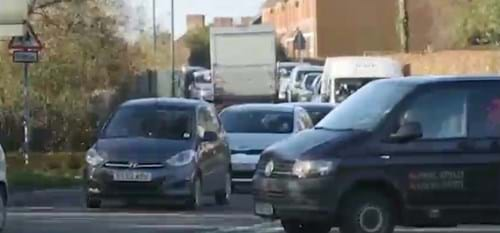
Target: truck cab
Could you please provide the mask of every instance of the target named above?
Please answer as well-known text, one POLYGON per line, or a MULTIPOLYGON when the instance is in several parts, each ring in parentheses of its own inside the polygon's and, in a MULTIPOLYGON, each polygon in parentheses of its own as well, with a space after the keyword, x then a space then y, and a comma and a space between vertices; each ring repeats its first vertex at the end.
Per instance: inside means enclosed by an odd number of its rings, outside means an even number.
POLYGON ((370 82, 375 80, 403 76, 403 66, 398 62, 392 59, 383 57, 333 57, 327 59, 322 77, 321 94, 323 101, 337 104, 342 102, 360 88, 370 82))

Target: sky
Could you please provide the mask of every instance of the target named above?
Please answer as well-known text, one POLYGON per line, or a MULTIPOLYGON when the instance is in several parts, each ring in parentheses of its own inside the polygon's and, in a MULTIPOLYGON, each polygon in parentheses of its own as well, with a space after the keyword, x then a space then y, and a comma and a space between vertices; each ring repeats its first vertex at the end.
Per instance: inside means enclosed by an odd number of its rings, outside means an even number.
MULTIPOLYGON (((214 16, 229 16, 233 17, 250 16, 255 16, 259 14, 259 8, 264 1, 264 0, 175 0, 175 17, 176 37, 179 37, 185 33, 186 29, 186 14, 202 14, 206 15, 206 23, 212 22, 214 16)), ((171 6, 170 8, 171 0, 156 0, 157 8, 157 22, 160 26, 161 30, 168 30, 170 27, 170 18, 171 6)), ((134 7, 143 5, 147 12, 147 21, 149 25, 152 25, 152 0, 128 0, 134 7)))

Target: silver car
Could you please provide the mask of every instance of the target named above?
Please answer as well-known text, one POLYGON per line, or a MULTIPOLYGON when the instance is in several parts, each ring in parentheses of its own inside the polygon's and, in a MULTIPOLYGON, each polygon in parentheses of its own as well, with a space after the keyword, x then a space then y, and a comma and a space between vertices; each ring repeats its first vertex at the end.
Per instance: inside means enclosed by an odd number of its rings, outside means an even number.
POLYGON ((313 124, 307 112, 301 106, 266 104, 243 104, 229 107, 223 110, 220 114, 221 121, 226 131, 231 151, 232 179, 233 186, 241 184, 250 184, 252 180, 261 152, 269 146, 288 137, 293 134, 308 128, 312 128, 313 124))

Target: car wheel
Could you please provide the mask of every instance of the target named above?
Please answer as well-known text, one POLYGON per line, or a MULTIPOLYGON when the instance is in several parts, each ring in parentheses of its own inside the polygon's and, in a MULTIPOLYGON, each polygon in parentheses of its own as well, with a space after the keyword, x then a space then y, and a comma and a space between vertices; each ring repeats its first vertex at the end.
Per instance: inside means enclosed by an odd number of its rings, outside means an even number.
POLYGON ((225 205, 229 204, 232 191, 232 185, 231 176, 228 172, 225 176, 225 179, 224 190, 223 190, 216 192, 215 197, 215 201, 217 205, 225 205))
POLYGON ((326 233, 330 232, 332 227, 329 224, 321 222, 304 222, 293 220, 282 220, 281 223, 286 233, 326 233))
POLYGON ((2 195, 0 195, 0 232, 4 232, 3 231, 5 228, 7 216, 6 199, 5 190, 2 190, 2 195))
POLYGON ((87 197, 86 202, 86 207, 90 209, 97 209, 101 207, 102 201, 99 199, 95 198, 87 197))
POLYGON ((395 223, 395 209, 389 200, 380 194, 372 192, 362 192, 357 194, 356 194, 347 200, 346 204, 342 209, 340 223, 340 233, 391 233, 394 231, 395 223))
POLYGON ((201 207, 202 191, 202 187, 201 178, 200 180, 199 176, 196 176, 192 184, 192 187, 191 196, 188 201, 187 206, 190 209, 194 209, 192 210, 198 209, 201 207))

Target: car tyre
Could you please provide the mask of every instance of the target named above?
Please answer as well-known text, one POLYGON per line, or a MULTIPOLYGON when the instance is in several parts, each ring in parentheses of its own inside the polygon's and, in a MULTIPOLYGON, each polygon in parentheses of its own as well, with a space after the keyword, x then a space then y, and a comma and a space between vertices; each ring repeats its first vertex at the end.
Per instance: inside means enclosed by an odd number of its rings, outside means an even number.
POLYGON ((215 197, 215 201, 217 205, 227 205, 229 204, 232 191, 232 182, 230 173, 228 172, 225 176, 225 180, 224 189, 217 192, 216 191, 215 197))
POLYGON ((90 209, 97 209, 101 207, 102 201, 99 199, 95 198, 87 197, 86 202, 86 207, 90 209))
POLYGON ((360 192, 349 198, 341 210, 341 216, 339 229, 341 233, 390 233, 394 232, 395 222, 395 210, 394 206, 389 199, 378 193, 374 192, 360 192))
POLYGON ((202 193, 202 183, 200 178, 198 177, 200 176, 196 176, 192 184, 191 192, 191 196, 190 196, 187 204, 187 208, 194 210, 198 209, 201 207, 202 193))
POLYGON ((304 222, 293 220, 282 220, 281 223, 286 233, 327 233, 331 231, 332 226, 329 224, 321 222, 304 222))

